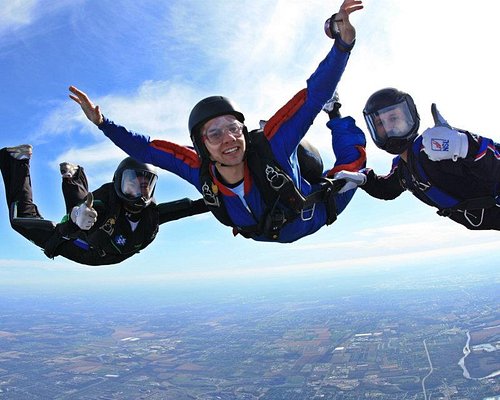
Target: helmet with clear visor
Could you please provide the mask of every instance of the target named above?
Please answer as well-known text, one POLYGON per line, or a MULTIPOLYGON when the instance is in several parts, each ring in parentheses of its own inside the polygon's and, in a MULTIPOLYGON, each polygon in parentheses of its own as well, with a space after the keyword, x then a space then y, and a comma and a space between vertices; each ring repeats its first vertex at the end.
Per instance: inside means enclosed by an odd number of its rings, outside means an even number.
POLYGON ((156 168, 149 164, 142 163, 130 157, 126 157, 118 166, 113 179, 115 191, 118 196, 125 204, 128 210, 134 212, 138 212, 146 207, 152 202, 157 179, 157 175, 156 168))
POLYGON ((370 96, 363 111, 364 117, 371 136, 376 146, 392 154, 400 154, 405 151, 410 143, 418 136, 418 132, 420 120, 416 107, 410 95, 393 88, 386 88, 376 92, 370 96))

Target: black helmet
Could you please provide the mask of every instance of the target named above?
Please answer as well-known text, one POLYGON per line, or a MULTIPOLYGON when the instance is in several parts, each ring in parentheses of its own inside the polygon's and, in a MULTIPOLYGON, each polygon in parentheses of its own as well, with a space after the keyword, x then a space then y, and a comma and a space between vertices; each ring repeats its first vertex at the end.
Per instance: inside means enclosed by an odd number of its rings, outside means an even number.
POLYGON ((204 123, 213 118, 224 115, 232 115, 243 124, 245 119, 243 114, 239 111, 239 107, 237 105, 227 98, 222 96, 211 96, 202 100, 195 105, 190 114, 188 125, 190 136, 196 151, 197 151, 201 159, 208 156, 207 152, 199 134, 201 128, 204 123))
POLYGON ((368 99, 363 112, 370 134, 375 144, 380 148, 392 154, 401 154, 418 135, 420 119, 412 97, 406 93, 393 88, 386 88, 373 93, 368 99), (403 125, 395 126, 391 121, 398 121, 403 125), (385 114, 386 118, 380 118, 385 114))
POLYGON ((128 210, 134 212, 138 212, 148 206, 152 201, 157 179, 157 175, 156 168, 149 164, 139 162, 131 157, 127 157, 119 164, 114 174, 113 180, 115 191, 119 198, 125 203, 128 210))

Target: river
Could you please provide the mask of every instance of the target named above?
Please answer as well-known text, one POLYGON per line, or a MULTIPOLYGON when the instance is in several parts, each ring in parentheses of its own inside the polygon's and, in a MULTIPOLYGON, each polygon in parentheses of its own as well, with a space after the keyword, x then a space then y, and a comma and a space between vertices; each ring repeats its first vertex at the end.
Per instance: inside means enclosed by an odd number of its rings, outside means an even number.
POLYGON ((486 376, 477 378, 472 378, 469 373, 466 366, 465 365, 465 361, 466 357, 470 354, 470 341, 471 339, 469 331, 466 331, 467 339, 466 343, 463 349, 464 356, 462 357, 458 363, 458 365, 462 368, 463 372, 463 376, 468 379, 475 380, 479 380, 483 379, 492 378, 500 375, 500 370, 494 372, 486 376))

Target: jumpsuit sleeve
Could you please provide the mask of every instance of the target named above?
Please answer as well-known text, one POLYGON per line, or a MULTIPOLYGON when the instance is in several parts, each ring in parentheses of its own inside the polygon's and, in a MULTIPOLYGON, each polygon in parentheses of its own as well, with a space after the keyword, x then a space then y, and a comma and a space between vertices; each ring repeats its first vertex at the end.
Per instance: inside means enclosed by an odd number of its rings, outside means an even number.
POLYGON ((325 174, 331 178, 337 172, 342 170, 357 171, 365 167, 366 161, 366 153, 365 149, 366 143, 366 139, 364 133, 356 124, 355 120, 351 117, 345 117, 341 118, 335 118, 328 121, 327 125, 330 129, 332 133, 332 148, 336 159, 334 168, 325 174))
POLYGON ((116 124, 105 117, 104 120, 98 127, 112 142, 124 151, 130 156, 141 162, 152 164, 175 174, 199 188, 199 171, 201 163, 197 154, 193 148, 187 146, 183 146, 164 140, 151 140, 149 136, 130 131, 124 127, 116 124))
POLYGON ((405 191, 400 182, 397 169, 399 167, 396 165, 387 176, 379 176, 371 169, 367 169, 363 172, 367 175, 367 182, 359 187, 371 196, 379 199, 388 200, 392 200, 396 198, 405 191))
POLYGON ((208 212, 208 208, 207 208, 203 199, 199 199, 194 201, 188 198, 186 198, 175 201, 157 204, 159 215, 159 220, 160 224, 203 213, 208 212))
POLYGON ((299 92, 286 104, 271 117, 266 125, 265 132, 266 136, 270 142, 274 152, 278 159, 283 158, 288 158, 296 149, 298 144, 307 132, 312 124, 315 118, 322 109, 323 105, 330 99, 338 84, 347 64, 349 58, 350 52, 342 51, 338 46, 334 45, 324 60, 320 63, 315 72, 311 75, 307 81, 307 87, 299 92))

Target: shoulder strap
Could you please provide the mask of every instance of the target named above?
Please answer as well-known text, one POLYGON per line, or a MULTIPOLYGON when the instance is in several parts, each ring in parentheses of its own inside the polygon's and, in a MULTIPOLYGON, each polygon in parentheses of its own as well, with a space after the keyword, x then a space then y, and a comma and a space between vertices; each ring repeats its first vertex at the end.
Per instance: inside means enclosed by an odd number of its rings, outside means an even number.
POLYGON ((230 218, 224 205, 223 198, 220 194, 217 186, 212 179, 209 172, 210 163, 204 160, 201 165, 200 170, 200 176, 201 192, 206 206, 222 224, 233 227, 234 226, 230 218))
POLYGON ((260 129, 249 132, 249 141, 247 153, 247 159, 248 165, 256 184, 264 197, 264 201, 268 208, 273 207, 278 200, 286 207, 295 213, 299 213, 304 207, 305 198, 296 187, 291 178, 282 168, 276 160, 272 151, 268 140, 264 134, 263 130, 260 129))

